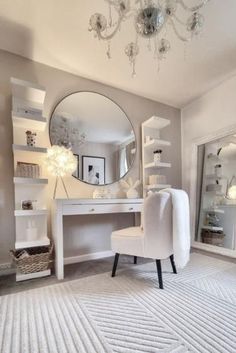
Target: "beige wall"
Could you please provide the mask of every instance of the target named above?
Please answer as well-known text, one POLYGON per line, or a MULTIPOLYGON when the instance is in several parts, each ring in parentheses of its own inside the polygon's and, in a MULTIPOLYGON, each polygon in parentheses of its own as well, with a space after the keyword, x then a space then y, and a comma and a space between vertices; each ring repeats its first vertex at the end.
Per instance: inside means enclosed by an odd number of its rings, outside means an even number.
MULTIPOLYGON (((130 175, 135 178, 139 178, 140 166, 140 124, 154 114, 171 120, 171 125, 165 129, 162 137, 172 141, 172 145, 169 150, 167 158, 172 164, 172 168, 168 172, 169 182, 176 187, 181 187, 181 159, 180 116, 179 110, 129 93, 52 68, 0 50, 0 235, 1 239, 0 254, 0 263, 9 262, 8 250, 14 247, 14 197, 12 180, 13 176, 12 141, 11 102, 11 96, 10 77, 16 77, 21 79, 38 83, 46 88, 45 115, 48 119, 57 102, 64 96, 75 91, 95 91, 113 99, 126 112, 134 127, 138 145, 135 162, 130 175)), ((114 216, 95 217, 89 219, 90 227, 85 226, 87 219, 80 220, 76 217, 69 217, 65 223, 65 250, 66 256, 70 256, 83 253, 108 250, 110 246, 109 237, 112 229, 131 224, 133 220, 132 216, 118 217, 114 216), (78 234, 78 225, 80 221, 82 231, 78 234)), ((67 182, 69 193, 75 197, 91 197, 94 188, 80 182, 71 177, 67 182)))

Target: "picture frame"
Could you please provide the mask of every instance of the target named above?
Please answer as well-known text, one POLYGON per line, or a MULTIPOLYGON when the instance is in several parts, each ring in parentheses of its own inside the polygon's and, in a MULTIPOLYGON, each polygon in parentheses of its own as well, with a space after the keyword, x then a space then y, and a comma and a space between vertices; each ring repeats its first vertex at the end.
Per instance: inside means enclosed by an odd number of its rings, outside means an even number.
POLYGON ((77 167, 73 174, 72 174, 75 178, 79 179, 80 177, 80 173, 79 168, 80 170, 79 166, 80 162, 80 157, 79 155, 74 153, 73 155, 76 157, 77 161, 77 167))
POLYGON ((87 183, 95 185, 104 185, 105 183, 105 159, 104 157, 92 156, 84 156, 86 155, 82 156, 82 180, 87 183))

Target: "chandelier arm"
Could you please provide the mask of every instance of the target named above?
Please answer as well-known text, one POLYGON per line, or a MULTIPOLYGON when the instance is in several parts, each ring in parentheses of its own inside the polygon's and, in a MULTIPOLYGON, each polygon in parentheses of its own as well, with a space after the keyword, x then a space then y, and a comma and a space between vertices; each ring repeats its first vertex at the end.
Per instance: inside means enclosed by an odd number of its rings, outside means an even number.
POLYGON ((192 39, 191 38, 187 38, 183 36, 178 32, 174 23, 172 19, 168 20, 170 21, 170 25, 171 24, 174 31, 174 32, 178 38, 184 42, 188 42, 192 39))
POLYGON ((205 5, 206 5, 207 2, 209 2, 209 0, 202 0, 200 4, 193 7, 189 7, 185 4, 184 0, 177 0, 180 5, 187 11, 191 11, 193 12, 197 11, 205 5))
POLYGON ((184 26, 186 26, 186 22, 180 20, 176 15, 177 14, 173 14, 174 19, 180 24, 184 26))
POLYGON ((113 31, 113 32, 108 35, 103 35, 101 31, 98 30, 97 32, 98 38, 104 40, 108 40, 112 39, 117 32, 120 28, 121 23, 124 17, 125 16, 120 16, 118 20, 116 28, 113 31))

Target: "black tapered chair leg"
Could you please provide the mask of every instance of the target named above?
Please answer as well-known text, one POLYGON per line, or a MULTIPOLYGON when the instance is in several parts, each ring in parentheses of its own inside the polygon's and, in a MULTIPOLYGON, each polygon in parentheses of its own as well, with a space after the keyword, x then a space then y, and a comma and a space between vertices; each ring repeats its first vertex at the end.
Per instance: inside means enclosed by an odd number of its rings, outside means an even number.
POLYGON ((164 289, 163 285, 162 272, 161 264, 161 260, 156 260, 157 271, 159 283, 159 287, 160 289, 164 289))
POLYGON ((137 264, 137 256, 134 256, 134 264, 137 264))
POLYGON ((113 265, 112 274, 112 275, 110 276, 115 277, 117 267, 119 258, 119 253, 116 253, 115 256, 113 265))
POLYGON ((174 255, 172 255, 170 256, 170 260, 172 267, 173 273, 176 274, 177 274, 177 272, 174 260, 174 255))

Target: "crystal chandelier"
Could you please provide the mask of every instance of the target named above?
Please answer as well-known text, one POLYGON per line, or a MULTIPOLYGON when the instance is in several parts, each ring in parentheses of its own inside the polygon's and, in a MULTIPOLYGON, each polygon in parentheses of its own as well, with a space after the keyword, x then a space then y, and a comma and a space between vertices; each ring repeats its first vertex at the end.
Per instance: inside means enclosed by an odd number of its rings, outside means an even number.
POLYGON ((89 23, 89 31, 94 31, 96 37, 100 40, 107 41, 108 45, 107 56, 111 58, 111 40, 120 30, 123 22, 133 18, 136 35, 134 41, 127 44, 124 50, 132 66, 132 76, 136 76, 135 68, 136 62, 136 58, 139 53, 139 39, 143 38, 148 40, 148 47, 151 51, 153 40, 154 57, 158 62, 158 67, 160 61, 164 59, 167 53, 170 49, 170 42, 165 38, 167 33, 167 26, 171 27, 178 38, 186 43, 201 32, 204 22, 204 16, 198 12, 209 0, 195 0, 199 3, 195 6, 191 7, 186 4, 184 0, 108 0, 104 0, 108 5, 109 14, 108 19, 102 14, 96 13, 91 16, 89 23), (178 15, 178 8, 181 7, 188 16, 184 21, 178 15), (182 29, 177 28, 176 24, 180 25, 182 29))

